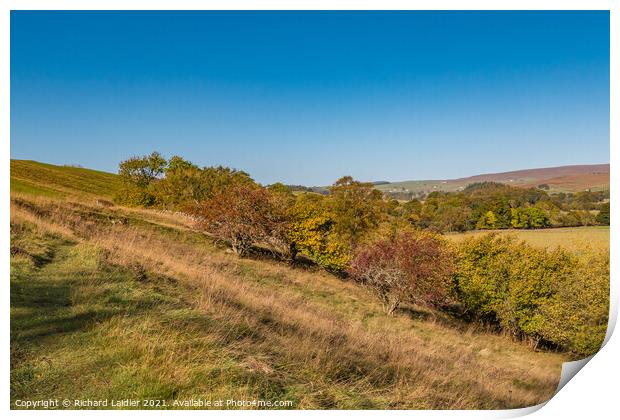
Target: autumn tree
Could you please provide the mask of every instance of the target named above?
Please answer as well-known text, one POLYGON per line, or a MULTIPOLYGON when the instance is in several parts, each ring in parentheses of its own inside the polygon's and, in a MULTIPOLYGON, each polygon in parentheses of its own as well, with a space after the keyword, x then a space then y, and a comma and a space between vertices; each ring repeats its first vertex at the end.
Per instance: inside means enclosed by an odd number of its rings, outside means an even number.
POLYGON ((425 306, 432 306, 443 302, 448 298, 453 270, 449 249, 438 235, 421 231, 396 232, 393 237, 382 238, 375 241, 358 249, 351 263, 350 273, 358 281, 372 290, 380 299, 387 314, 392 314, 403 301, 425 306))
POLYGON ((493 211, 490 210, 481 216, 476 225, 477 229, 494 229, 498 227, 498 219, 496 215, 493 211))
POLYGON ((420 200, 414 198, 403 205, 403 214, 406 220, 414 226, 419 226, 421 219, 423 205, 420 200))
POLYGON ((221 192, 232 185, 242 185, 249 186, 256 185, 255 181, 250 176, 247 172, 223 166, 210 167, 206 167, 202 169, 201 176, 204 182, 204 193, 205 197, 210 198, 221 192))
POLYGON ((119 164, 119 175, 122 183, 122 187, 115 197, 115 201, 124 204, 134 206, 149 206, 154 204, 156 200, 156 196, 154 190, 154 186, 163 174, 167 164, 167 162, 159 152, 154 152, 149 155, 139 157, 135 156, 124 161, 119 164))
POLYGON ((195 205, 200 202, 211 198, 227 187, 234 184, 241 185, 256 185, 251 177, 245 172, 221 166, 200 168, 196 165, 176 155, 168 163, 163 177, 156 187, 157 203, 166 208, 181 209, 195 205))
POLYGON ((230 244, 234 253, 240 256, 245 256, 255 244, 264 244, 279 247, 286 243, 285 238, 288 224, 286 214, 277 204, 272 194, 260 186, 248 184, 231 184, 213 197, 190 208, 190 212, 201 217, 200 226, 215 237, 230 244))
POLYGON ((353 248, 357 245, 362 237, 369 231, 378 225, 382 217, 385 204, 382 199, 382 193, 374 188, 373 184, 356 181, 351 176, 345 176, 336 181, 330 188, 330 199, 331 211, 335 225, 334 228, 337 235, 338 235, 353 248))
POLYGON ((537 207, 527 207, 525 208, 515 208, 511 209, 512 218, 511 219, 511 224, 513 228, 523 228, 527 229, 536 228, 543 228, 549 226, 549 218, 545 211, 537 207))
POLYGON ((287 195, 292 194, 292 193, 289 187, 280 182, 275 182, 277 183, 272 184, 267 187, 268 190, 274 193, 278 193, 287 195))
POLYGON ((180 208, 188 203, 196 203, 205 197, 203 193, 204 187, 204 182, 201 175, 201 169, 194 164, 178 156, 173 156, 169 161, 167 166, 164 171, 164 177, 157 185, 155 189, 158 203, 165 207, 180 208))
POLYGON ((309 193, 299 195, 294 204, 289 210, 289 223, 287 238, 293 260, 297 253, 301 253, 309 257, 320 266, 330 270, 339 272, 347 268, 349 261, 349 247, 342 242, 335 231, 335 222, 328 205, 328 200, 319 194, 309 193))

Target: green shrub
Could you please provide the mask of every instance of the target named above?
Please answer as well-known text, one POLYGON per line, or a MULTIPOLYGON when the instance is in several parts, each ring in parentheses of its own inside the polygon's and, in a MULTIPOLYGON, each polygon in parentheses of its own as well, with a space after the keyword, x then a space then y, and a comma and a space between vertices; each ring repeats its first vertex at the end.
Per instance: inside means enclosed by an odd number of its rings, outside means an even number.
POLYGON ((515 208, 511 209, 511 224, 513 228, 524 228, 528 229, 533 228, 542 228, 550 226, 549 217, 545 211, 537 207, 526 207, 524 208, 515 208))
POLYGON ((535 248, 513 238, 491 234, 469 239, 457 246, 457 267, 454 279, 454 294, 471 316, 497 325, 517 337, 530 339, 537 343, 542 340, 552 343, 579 355, 591 354, 599 348, 605 334, 609 301, 609 257, 604 255, 577 256, 559 248, 553 251, 535 248))
POLYGON ((600 206, 600 210, 595 219, 598 224, 605 225, 610 225, 610 203, 609 202, 605 203, 604 203, 600 206))
POLYGON ((560 278, 553 286, 554 295, 542 309, 542 316, 545 321, 540 328, 540 334, 546 339, 581 355, 590 355, 596 352, 601 346, 605 336, 607 328, 609 308, 610 266, 608 253, 588 253, 581 257, 568 274, 560 278))
POLYGON ((122 185, 115 196, 116 203, 132 206, 140 206, 147 207, 152 205, 156 202, 156 197, 154 193, 155 184, 159 181, 159 178, 164 172, 167 162, 158 152, 154 152, 149 155, 141 156, 135 156, 123 161, 119 165, 119 176, 122 185))

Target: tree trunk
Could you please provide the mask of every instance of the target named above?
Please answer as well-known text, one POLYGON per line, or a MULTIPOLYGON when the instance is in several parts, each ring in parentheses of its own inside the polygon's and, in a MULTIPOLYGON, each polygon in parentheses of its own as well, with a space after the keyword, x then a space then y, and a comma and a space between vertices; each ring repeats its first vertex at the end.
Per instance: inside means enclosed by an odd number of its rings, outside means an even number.
POLYGON ((386 313, 388 316, 392 316, 394 312, 398 307, 400 303, 400 299, 398 298, 390 298, 384 305, 384 309, 386 313))
POLYGON ((295 245, 293 244, 292 243, 289 247, 289 262, 290 264, 294 264, 298 251, 295 245))

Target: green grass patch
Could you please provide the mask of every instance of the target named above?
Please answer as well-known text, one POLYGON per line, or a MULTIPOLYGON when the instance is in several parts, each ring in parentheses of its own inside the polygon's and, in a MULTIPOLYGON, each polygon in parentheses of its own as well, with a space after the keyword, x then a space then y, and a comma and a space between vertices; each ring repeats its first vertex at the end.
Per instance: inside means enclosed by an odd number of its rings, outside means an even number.
POLYGON ((69 194, 80 195, 86 194, 111 198, 121 186, 118 175, 89 169, 67 166, 60 166, 25 160, 16 160, 12 159, 10 163, 11 181, 11 191, 31 194, 57 197, 69 194))
POLYGON ((10 190, 13 192, 38 196, 61 198, 65 196, 66 194, 48 187, 45 187, 28 181, 15 178, 11 178, 10 183, 10 190))
POLYGON ((12 409, 15 400, 56 398, 63 399, 167 399, 245 399, 255 397, 267 399, 290 399, 295 397, 285 385, 267 375, 245 368, 239 361, 240 357, 222 348, 222 337, 231 330, 229 325, 225 330, 206 314, 196 310, 187 303, 192 291, 174 280, 130 267, 117 266, 106 262, 105 253, 93 246, 67 241, 57 236, 37 232, 33 226, 13 226, 13 255, 11 267, 11 391, 12 409))

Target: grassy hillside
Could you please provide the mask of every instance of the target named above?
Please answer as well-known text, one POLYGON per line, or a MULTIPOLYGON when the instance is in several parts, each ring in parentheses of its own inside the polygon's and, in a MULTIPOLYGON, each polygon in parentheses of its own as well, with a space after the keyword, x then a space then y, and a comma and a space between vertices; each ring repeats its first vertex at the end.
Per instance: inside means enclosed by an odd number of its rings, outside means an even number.
MULTIPOLYGON (((378 299, 358 284, 306 265, 291 266, 267 256, 239 259, 202 232, 195 230, 192 220, 183 214, 117 206, 109 207, 96 206, 94 197, 111 197, 119 186, 117 175, 79 168, 54 166, 28 161, 11 161, 11 408, 16 408, 15 400, 76 399, 118 400, 128 398, 161 400, 157 408, 186 408, 188 400, 261 401, 285 405, 279 408, 375 408, 452 409, 525 407, 550 399, 557 385, 562 363, 571 356, 543 347, 539 349, 476 323, 466 322, 444 312, 404 304, 392 317, 385 315, 378 299)), ((539 247, 565 246, 577 254, 588 248, 609 250, 609 227, 587 227, 538 230, 498 231, 502 235, 511 234, 539 247)), ((487 231, 448 235, 455 242, 487 231)), ((219 408, 241 408, 234 403, 227 403, 219 408)))
POLYGON ((16 160, 12 159, 10 163, 11 179, 11 191, 28 194, 59 198, 71 196, 95 196, 111 198, 120 186, 120 182, 118 176, 114 174, 83 168, 64 166, 59 166, 26 160, 16 160))
POLYGON ((76 399, 95 398, 99 399, 146 398, 164 399, 171 409, 175 400, 200 399, 291 401, 292 408, 506 408, 532 405, 549 399, 556 387, 565 355, 547 351, 534 351, 523 343, 459 321, 444 314, 406 306, 393 317, 385 316, 378 302, 362 287, 315 269, 290 266, 269 260, 239 259, 223 251, 180 216, 143 210, 109 209, 57 199, 13 193, 11 213, 11 399, 65 398, 76 399))

